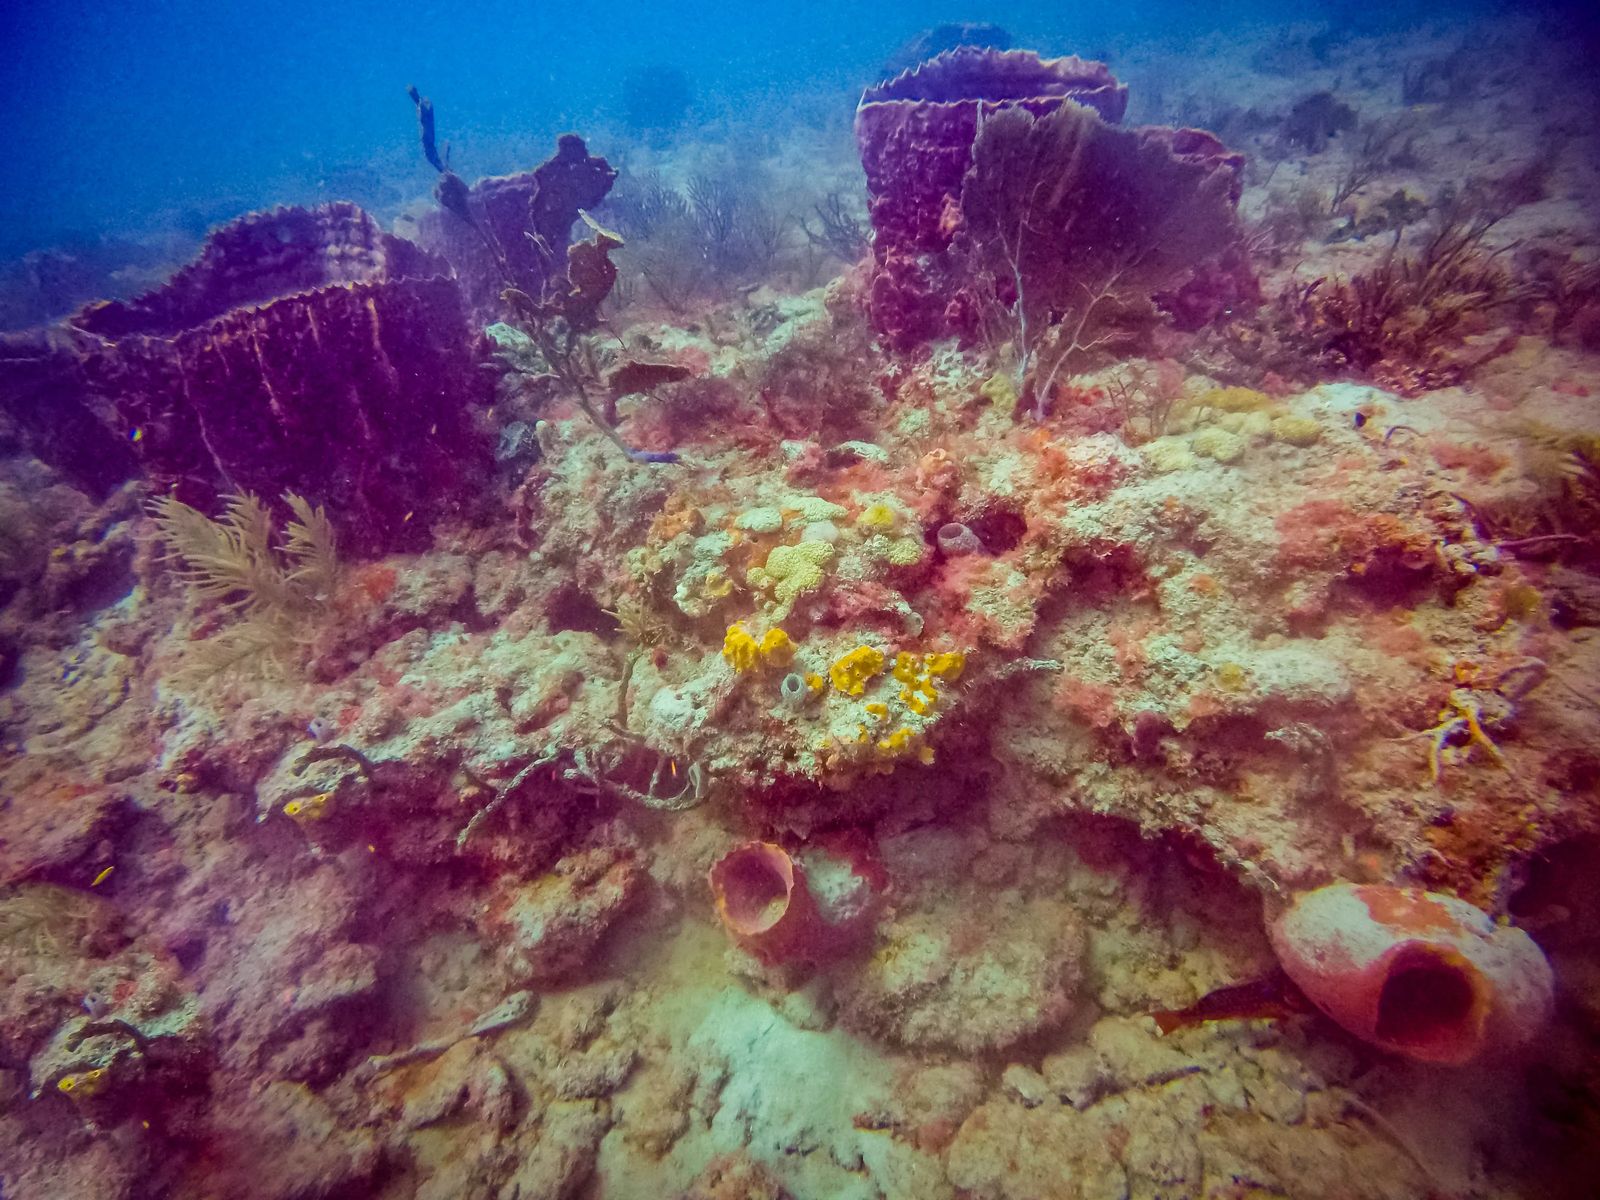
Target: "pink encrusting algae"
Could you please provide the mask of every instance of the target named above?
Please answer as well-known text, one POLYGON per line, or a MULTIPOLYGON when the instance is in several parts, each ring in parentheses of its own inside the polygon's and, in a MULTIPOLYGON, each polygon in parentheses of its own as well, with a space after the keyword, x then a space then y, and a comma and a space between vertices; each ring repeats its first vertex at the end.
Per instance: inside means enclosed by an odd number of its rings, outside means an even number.
POLYGON ((1509 18, 1471 88, 1422 35, 1295 45, 1118 65, 937 39, 830 119, 855 128, 859 161, 797 139, 757 170, 758 140, 728 135, 717 156, 598 126, 529 170, 468 184, 451 169, 442 110, 414 89, 420 200, 389 229, 348 201, 229 221, 167 283, 0 341, 0 1193, 10 1197, 790 1197, 794 1200, 1066 1200, 1077 1197, 1580 1197, 1600 1119, 1600 416, 1596 130, 1539 102, 1555 73, 1509 18), (1210 133, 1184 120, 1138 125, 1162 65, 1228 88, 1210 133), (1296 56, 1315 65, 1316 90, 1292 94, 1274 62, 1296 56))

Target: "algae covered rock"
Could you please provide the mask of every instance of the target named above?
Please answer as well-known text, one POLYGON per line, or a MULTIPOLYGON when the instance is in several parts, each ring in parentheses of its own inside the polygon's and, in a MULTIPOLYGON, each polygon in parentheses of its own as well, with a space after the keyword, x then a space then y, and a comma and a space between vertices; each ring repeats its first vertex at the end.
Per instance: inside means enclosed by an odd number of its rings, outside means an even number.
POLYGON ((980 913, 943 908, 912 912, 882 927, 878 947, 868 961, 841 980, 838 995, 844 1020, 870 1034, 909 1047, 951 1049, 968 1053, 1005 1047, 1058 1024, 1070 1014, 1082 974, 1085 943, 1069 905, 1043 900, 1028 901, 1001 896, 980 913))

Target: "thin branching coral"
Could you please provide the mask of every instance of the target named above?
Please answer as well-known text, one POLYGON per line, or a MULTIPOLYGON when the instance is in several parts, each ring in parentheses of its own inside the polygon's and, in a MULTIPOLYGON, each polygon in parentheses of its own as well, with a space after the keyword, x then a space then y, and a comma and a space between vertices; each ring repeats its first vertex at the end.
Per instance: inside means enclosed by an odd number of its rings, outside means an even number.
POLYGON ((180 675, 193 682, 235 670, 267 678, 285 674, 290 649, 301 642, 310 623, 328 608, 337 585, 339 566, 333 528, 323 508, 290 493, 283 498, 296 517, 285 526, 280 549, 275 549, 273 520, 269 508, 251 494, 229 497, 218 521, 170 496, 158 499, 150 506, 157 532, 193 601, 215 603, 243 618, 192 647, 180 675))
POLYGON ((258 498, 247 494, 229 497, 221 520, 213 520, 171 496, 159 498, 151 506, 158 533, 173 559, 181 564, 180 576, 195 599, 221 601, 224 607, 247 614, 265 610, 296 611, 311 608, 327 598, 337 578, 337 561, 333 531, 324 511, 292 493, 284 498, 298 519, 287 524, 282 555, 274 553, 272 514, 258 498))
POLYGON ((1410 252, 1404 252, 1399 234, 1380 263, 1346 281, 1322 278, 1281 295, 1275 322, 1296 357, 1317 362, 1327 370, 1351 370, 1408 395, 1457 383, 1498 348, 1468 352, 1465 338, 1483 327, 1492 314, 1521 298, 1497 255, 1485 248, 1485 238, 1516 206, 1495 184, 1477 183, 1443 196, 1425 230, 1410 252))
POLYGON ((805 218, 800 221, 801 229, 811 247, 830 253, 846 263, 857 263, 870 247, 870 229, 858 210, 860 202, 843 189, 833 189, 812 207, 817 219, 817 228, 813 229, 805 218))
POLYGON ((1414 139, 1417 132, 1413 123, 1408 117, 1367 123, 1359 128, 1359 138, 1352 147, 1348 160, 1336 179, 1328 207, 1330 214, 1337 214, 1344 203, 1388 170, 1415 159, 1414 139))
POLYGON ((1532 420, 1511 423, 1518 437, 1516 471, 1522 487, 1456 495, 1466 505, 1481 538, 1519 556, 1553 560, 1575 565, 1600 563, 1600 437, 1550 428, 1532 420))
POLYGON ((613 609, 602 610, 615 619, 624 637, 638 649, 646 649, 657 646, 667 640, 669 631, 661 616, 636 596, 625 594, 619 597, 613 609))

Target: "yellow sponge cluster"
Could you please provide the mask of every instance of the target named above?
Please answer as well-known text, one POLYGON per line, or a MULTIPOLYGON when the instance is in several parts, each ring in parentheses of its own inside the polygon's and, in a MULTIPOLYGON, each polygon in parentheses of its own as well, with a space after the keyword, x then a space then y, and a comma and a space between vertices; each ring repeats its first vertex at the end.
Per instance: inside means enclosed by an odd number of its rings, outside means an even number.
POLYGON ((292 799, 283 805, 282 813, 300 824, 319 821, 330 815, 333 792, 324 792, 318 794, 292 799))
MULTIPOLYGON (((900 760, 913 756, 923 765, 931 765, 936 758, 933 749, 921 741, 917 732, 908 726, 901 726, 891 731, 874 732, 865 724, 858 724, 855 737, 848 739, 838 739, 836 743, 825 740, 823 744, 826 765, 830 770, 863 769, 875 774, 889 774, 900 760)), ((880 703, 869 703, 863 708, 880 728, 888 716, 888 707, 880 703)))
POLYGON ((108 1086, 110 1081, 104 1068, 95 1068, 85 1072, 66 1074, 57 1081, 56 1086, 59 1093, 75 1101, 89 1098, 99 1094, 108 1086))
POLYGON ((851 696, 861 696, 868 682, 883 670, 885 655, 875 648, 863 645, 849 652, 833 663, 829 672, 833 685, 839 692, 851 696))
POLYGON ((780 628, 769 629, 758 641, 742 624, 736 622, 726 630, 722 655, 735 672, 743 673, 759 666, 787 666, 794 658, 795 646, 787 633, 780 628))
POLYGON ((900 698, 915 714, 924 715, 930 712, 940 696, 935 679, 954 684, 964 670, 965 656, 960 650, 919 655, 904 651, 896 655, 893 677, 902 684, 900 698))
POLYGON ((885 503, 879 502, 866 507, 857 518, 857 527, 876 532, 890 532, 895 529, 898 519, 894 509, 885 503))

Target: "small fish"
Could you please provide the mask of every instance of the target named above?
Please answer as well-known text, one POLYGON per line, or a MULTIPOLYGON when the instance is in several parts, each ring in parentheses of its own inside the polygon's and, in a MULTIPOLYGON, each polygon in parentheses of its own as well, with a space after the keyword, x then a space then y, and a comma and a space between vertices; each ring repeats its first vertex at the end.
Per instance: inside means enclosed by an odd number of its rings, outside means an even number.
POLYGON ((1223 987, 1206 994, 1194 1004, 1181 1010, 1162 1010, 1150 1014, 1163 1035, 1194 1025, 1220 1020, 1281 1019, 1312 1011, 1312 1005, 1281 970, 1264 978, 1223 987))
POLYGON ((131 430, 129 435, 130 441, 136 444, 142 441, 144 436, 144 431, 142 427, 136 427, 131 430))
POLYGON ((329 739, 336 731, 336 727, 333 721, 325 717, 317 717, 309 721, 306 727, 306 732, 312 740, 321 743, 329 739))
POLYGON ((108 865, 100 871, 92 881, 90 887, 97 887, 109 877, 115 869, 115 865, 108 865))

